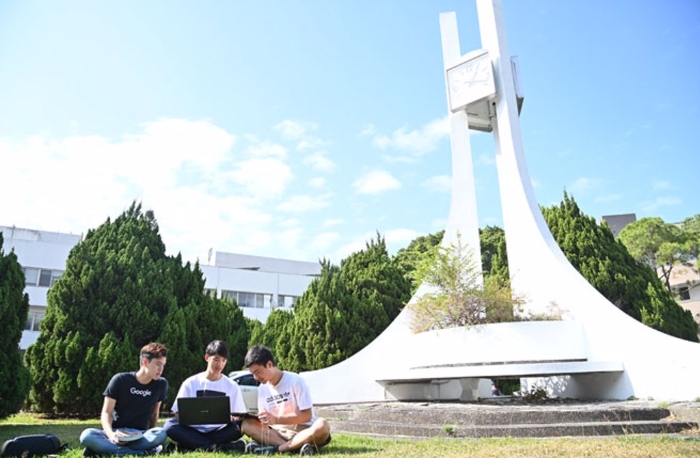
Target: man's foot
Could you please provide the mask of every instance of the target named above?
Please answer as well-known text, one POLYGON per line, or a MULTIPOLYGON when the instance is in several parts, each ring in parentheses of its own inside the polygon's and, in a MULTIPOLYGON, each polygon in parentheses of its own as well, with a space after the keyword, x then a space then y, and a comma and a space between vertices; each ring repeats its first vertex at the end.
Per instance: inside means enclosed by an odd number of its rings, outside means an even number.
POLYGON ((242 453, 246 451, 247 445, 246 441, 241 439, 227 443, 221 444, 216 445, 215 450, 222 452, 227 452, 234 451, 242 453))
POLYGON ((318 450, 315 445, 310 443, 307 443, 303 445, 299 451, 300 456, 301 455, 314 455, 316 454, 318 450))
POLYGON ((88 448, 84 448, 83 451, 83 457, 92 457, 97 456, 97 453, 92 450, 88 448))
POLYGON ((176 453, 178 450, 178 444, 174 442, 169 442, 165 445, 163 454, 169 454, 176 453))
POLYGON ((279 450, 277 446, 270 446, 262 445, 254 443, 251 443, 246 446, 245 451, 246 454, 270 455, 279 453, 279 450))
POLYGON ((159 445, 149 450, 144 454, 147 455, 154 455, 161 454, 163 451, 163 446, 161 445, 159 445))

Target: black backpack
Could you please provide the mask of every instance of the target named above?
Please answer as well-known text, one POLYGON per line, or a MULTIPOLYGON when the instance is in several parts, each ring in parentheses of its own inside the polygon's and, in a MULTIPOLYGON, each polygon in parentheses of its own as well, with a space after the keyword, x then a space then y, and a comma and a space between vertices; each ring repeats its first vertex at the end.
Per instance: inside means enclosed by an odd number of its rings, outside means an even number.
POLYGON ((19 436, 4 442, 0 451, 0 457, 12 457, 31 458, 35 456, 39 456, 54 455, 68 448, 67 444, 61 444, 59 438, 53 434, 35 434, 19 436))

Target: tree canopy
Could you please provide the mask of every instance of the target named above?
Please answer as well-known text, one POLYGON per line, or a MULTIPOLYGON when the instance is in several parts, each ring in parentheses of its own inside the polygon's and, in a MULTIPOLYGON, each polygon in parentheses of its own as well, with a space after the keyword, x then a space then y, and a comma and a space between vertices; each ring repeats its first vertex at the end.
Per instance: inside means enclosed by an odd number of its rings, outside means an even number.
POLYGON ((692 266, 697 259, 700 246, 700 214, 683 221, 680 225, 665 223, 662 218, 654 217, 643 218, 627 225, 619 234, 619 238, 635 260, 648 266, 658 272, 668 291, 671 292, 670 280, 674 267, 678 265, 692 266))
POLYGON ((25 276, 13 250, 6 255, 3 249, 4 238, 0 231, 0 322, 4 324, 0 336, 0 419, 4 418, 19 411, 30 387, 30 379, 29 372, 22 362, 19 347, 21 336, 28 318, 29 304, 28 295, 24 293, 25 283, 25 276))
POLYGON ((563 201, 558 205, 542 209, 544 217, 554 238, 569 261, 593 287, 624 312, 645 324, 662 332, 691 341, 698 341, 696 324, 691 313, 681 308, 661 283, 653 270, 648 266, 637 263, 621 242, 616 240, 607 225, 598 225, 595 219, 584 214, 580 209, 574 199, 565 193, 563 201))
POLYGON ((312 370, 330 366, 346 359, 362 349, 381 333, 399 313, 410 297, 410 284, 391 261, 383 237, 379 236, 367 243, 365 249, 350 255, 337 266, 326 260, 321 261, 321 275, 312 282, 307 290, 296 303, 293 317, 278 317, 264 327, 273 326, 281 332, 275 343, 276 357, 280 366, 293 371, 312 370))
POLYGON ((233 366, 240 367, 249 335, 248 326, 235 303, 219 300, 204 293, 204 279, 198 265, 183 264, 180 255, 167 257, 153 211, 142 212, 140 204, 134 204, 113 221, 109 219, 97 229, 88 231, 87 236, 72 249, 67 260, 65 274, 49 289, 47 309, 38 341, 27 349, 26 359, 34 379, 30 397, 35 410, 60 414, 96 414, 101 408, 104 388, 114 373, 138 369, 138 350, 147 343, 158 340, 169 348, 169 355, 176 363, 166 367, 164 375, 170 382, 170 400, 185 377, 204 369, 203 354, 208 342, 217 338, 230 342, 233 366))
MULTIPOLYGON (((424 283, 431 288, 411 305, 411 327, 416 332, 454 327, 469 327, 480 324, 519 320, 514 312, 519 310, 523 300, 509 289, 509 280, 497 275, 484 276, 478 266, 471 248, 462 243, 460 236, 456 242, 447 247, 434 246, 414 271, 416 280, 424 283)), ((494 240, 494 247, 499 243, 494 240)))

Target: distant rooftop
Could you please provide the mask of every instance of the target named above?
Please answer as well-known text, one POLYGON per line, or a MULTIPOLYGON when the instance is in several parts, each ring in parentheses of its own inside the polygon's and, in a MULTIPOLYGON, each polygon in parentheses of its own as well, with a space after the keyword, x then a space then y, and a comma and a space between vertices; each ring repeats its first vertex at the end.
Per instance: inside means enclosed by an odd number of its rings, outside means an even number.
POLYGON ((82 234, 73 234, 40 230, 23 228, 12 226, 0 226, 0 230, 3 234, 3 238, 7 241, 11 239, 18 241, 38 242, 58 244, 76 245, 82 238, 82 234))
POLYGON ((602 216, 601 220, 607 223, 611 230, 614 236, 617 237, 624 227, 629 224, 636 221, 636 214, 631 213, 627 214, 610 215, 602 216))
POLYGON ((275 258, 222 252, 216 251, 212 261, 214 266, 219 267, 279 273, 312 276, 319 276, 321 271, 321 267, 319 262, 313 262, 290 260, 275 258))

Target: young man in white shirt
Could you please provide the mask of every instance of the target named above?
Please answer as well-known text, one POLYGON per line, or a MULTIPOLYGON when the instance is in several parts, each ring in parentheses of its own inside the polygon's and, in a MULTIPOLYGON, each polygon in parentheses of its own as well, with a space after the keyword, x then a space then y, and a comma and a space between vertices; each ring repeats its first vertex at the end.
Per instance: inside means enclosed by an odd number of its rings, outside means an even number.
POLYGON ((246 444, 241 438, 242 434, 239 419, 232 417, 230 422, 226 424, 215 424, 183 426, 179 423, 178 406, 178 399, 183 397, 228 396, 230 401, 230 412, 245 412, 246 408, 238 385, 223 373, 229 357, 229 349, 226 342, 219 340, 214 340, 207 346, 204 357, 207 364, 207 370, 194 375, 186 379, 181 385, 174 403, 172 407, 175 417, 168 420, 164 426, 168 436, 177 443, 177 451, 197 450, 216 451, 244 451, 246 444))
POLYGON ((249 349, 245 358, 245 365, 256 379, 261 383, 258 393, 258 419, 244 419, 242 426, 243 432, 257 442, 249 444, 246 453, 267 454, 281 452, 299 451, 301 455, 311 455, 331 441, 330 426, 326 420, 315 416, 309 389, 305 381, 297 374, 281 370, 275 365, 273 355, 269 349, 261 345, 255 345, 249 349))

